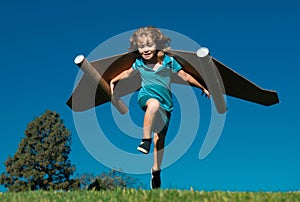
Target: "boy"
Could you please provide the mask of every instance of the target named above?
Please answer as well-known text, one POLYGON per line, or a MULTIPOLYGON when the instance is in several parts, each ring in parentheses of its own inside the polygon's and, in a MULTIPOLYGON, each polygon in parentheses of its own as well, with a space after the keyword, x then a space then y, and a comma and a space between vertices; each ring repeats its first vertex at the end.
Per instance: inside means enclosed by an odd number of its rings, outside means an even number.
POLYGON ((138 98, 138 102, 141 108, 145 111, 143 127, 143 138, 137 149, 144 154, 148 154, 149 152, 152 140, 151 135, 152 131, 154 134, 154 163, 151 172, 152 176, 151 185, 151 189, 160 188, 161 184, 160 173, 161 172, 160 167, 162 162, 164 151, 165 137, 168 129, 171 112, 173 109, 173 105, 172 94, 170 89, 171 81, 171 73, 176 72, 183 80, 200 88, 206 95, 209 99, 210 93, 205 88, 190 75, 184 71, 179 63, 172 57, 164 53, 164 52, 169 46, 170 39, 163 34, 158 28, 150 27, 143 27, 134 32, 130 39, 130 51, 137 51, 137 57, 131 68, 122 72, 110 81, 111 92, 113 95, 114 86, 118 81, 129 77, 138 71, 142 79, 142 86, 139 92, 138 98))

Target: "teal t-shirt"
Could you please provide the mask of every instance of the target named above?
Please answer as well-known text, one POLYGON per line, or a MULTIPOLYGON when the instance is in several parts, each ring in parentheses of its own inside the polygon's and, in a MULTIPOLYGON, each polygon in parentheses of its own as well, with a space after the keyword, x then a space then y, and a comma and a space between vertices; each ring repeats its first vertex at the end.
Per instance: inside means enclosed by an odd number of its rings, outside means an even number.
POLYGON ((142 58, 137 58, 133 64, 132 68, 140 73, 142 80, 142 84, 138 96, 139 103, 143 109, 146 103, 141 102, 141 100, 148 101, 144 98, 155 98, 160 102, 160 106, 165 110, 169 112, 173 111, 173 103, 171 89, 170 90, 171 84, 171 74, 177 72, 182 68, 180 64, 171 56, 165 55, 161 66, 155 71, 151 68, 145 65, 142 58))

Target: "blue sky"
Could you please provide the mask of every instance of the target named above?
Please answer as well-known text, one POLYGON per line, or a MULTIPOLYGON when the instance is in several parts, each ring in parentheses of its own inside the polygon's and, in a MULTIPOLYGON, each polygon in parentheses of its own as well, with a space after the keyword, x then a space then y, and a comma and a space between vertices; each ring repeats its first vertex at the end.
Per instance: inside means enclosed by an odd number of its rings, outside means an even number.
MULTIPOLYGON (((232 1, 185 1, 179 4, 172 1, 166 1, 162 3, 134 1, 126 2, 107 1, 103 4, 99 1, 38 1, 32 0, 27 2, 13 1, 2 3, 0 10, 1 31, 0 35, 1 75, 1 112, 0 173, 5 170, 4 163, 8 156, 14 154, 29 122, 49 108, 58 112, 72 133, 73 147, 70 155, 72 163, 76 165, 78 173, 88 172, 97 174, 109 170, 90 155, 79 139, 73 119, 72 112, 65 103, 72 91, 78 69, 73 63, 74 57, 80 53, 87 55, 103 42, 116 35, 144 26, 151 25, 183 34, 201 45, 209 48, 213 56, 236 71, 264 88, 276 90, 279 94, 280 104, 270 107, 264 107, 244 101, 227 97, 228 111, 221 138, 212 152, 203 161, 197 157, 209 124, 209 102, 203 98, 199 97, 201 123, 195 139, 185 154, 173 164, 163 170, 163 188, 194 189, 202 190, 273 191, 300 190, 300 148, 298 94, 298 76, 300 72, 299 51, 300 39, 299 4, 296 0, 278 1, 261 1, 255 0, 250 2, 232 1)), ((97 113, 109 115, 109 105, 96 108, 97 113)), ((148 186, 149 174, 138 174, 137 178, 141 179, 148 186)), ((174 110, 172 125, 176 126, 179 113, 174 110)), ((110 138, 115 145, 123 145, 121 138, 110 138)), ((135 147, 139 140, 127 141, 125 145, 135 147)), ((142 118, 142 113, 136 109, 131 116, 142 118)), ((171 129, 168 142, 172 142, 172 130, 171 129)), ((181 117, 192 121, 194 117, 181 117)), ((169 158, 167 153, 165 159, 169 158)))

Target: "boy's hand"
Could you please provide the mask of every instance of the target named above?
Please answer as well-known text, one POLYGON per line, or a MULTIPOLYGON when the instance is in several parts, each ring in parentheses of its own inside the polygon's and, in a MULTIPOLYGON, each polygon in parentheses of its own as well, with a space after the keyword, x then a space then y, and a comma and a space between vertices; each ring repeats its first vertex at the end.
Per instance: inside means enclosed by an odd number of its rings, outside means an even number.
POLYGON ((112 95, 114 91, 114 82, 112 81, 110 81, 110 85, 111 93, 112 95))
POLYGON ((210 98, 210 94, 208 90, 204 89, 202 91, 202 95, 205 94, 205 96, 209 99, 210 98))

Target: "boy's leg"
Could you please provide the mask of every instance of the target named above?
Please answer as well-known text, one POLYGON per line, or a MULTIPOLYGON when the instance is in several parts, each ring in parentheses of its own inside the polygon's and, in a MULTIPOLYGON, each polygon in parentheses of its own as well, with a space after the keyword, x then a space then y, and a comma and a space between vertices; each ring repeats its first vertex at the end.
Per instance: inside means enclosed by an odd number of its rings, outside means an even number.
POLYGON ((151 137, 152 130, 155 119, 156 116, 160 107, 160 104, 158 100, 151 98, 147 100, 146 105, 146 111, 144 117, 143 137, 142 141, 138 147, 137 150, 138 150, 145 154, 148 154, 150 150, 151 140, 152 140, 151 137))
POLYGON ((152 138, 151 137, 152 129, 155 118, 156 115, 160 107, 160 105, 159 101, 153 98, 150 98, 146 103, 146 111, 144 117, 144 126, 143 131, 144 129, 144 134, 143 138, 148 139, 152 138))
POLYGON ((161 184, 160 171, 161 173, 161 165, 163 158, 164 153, 165 135, 163 134, 154 133, 154 161, 153 166, 151 170, 151 188, 154 189, 160 188, 161 184))
POLYGON ((154 133, 154 161, 152 169, 155 170, 160 170, 163 158, 164 152, 165 139, 165 135, 163 134, 154 133))

